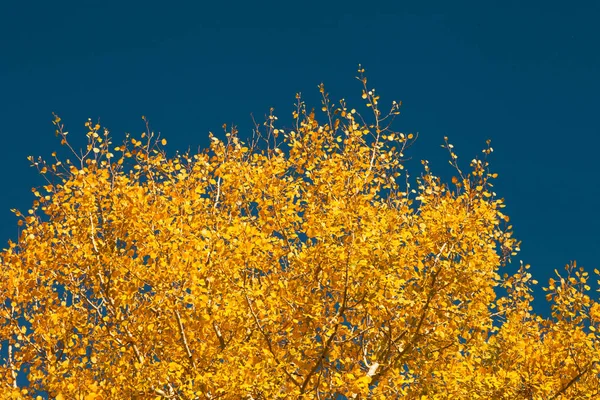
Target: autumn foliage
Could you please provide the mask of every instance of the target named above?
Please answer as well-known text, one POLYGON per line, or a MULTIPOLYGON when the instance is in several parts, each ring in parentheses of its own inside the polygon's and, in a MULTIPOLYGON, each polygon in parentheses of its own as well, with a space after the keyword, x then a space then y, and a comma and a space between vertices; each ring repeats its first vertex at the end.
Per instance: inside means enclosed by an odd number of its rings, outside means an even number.
POLYGON ((236 129, 226 129, 223 140, 211 135, 207 151, 167 156, 164 141, 150 131, 115 146, 107 130, 88 121, 87 146, 81 153, 72 148, 60 119, 56 116, 57 135, 75 158, 50 162, 30 158, 48 184, 33 191, 37 199, 29 213, 17 213, 23 228, 20 238, 1 253, 0 332, 3 360, 0 364, 0 398, 115 399, 395 399, 578 399, 599 397, 600 306, 589 293, 588 274, 573 264, 546 287, 553 314, 549 319, 535 315, 531 308, 533 279, 527 267, 502 267, 519 248, 502 211, 504 203, 493 191, 487 156, 493 151, 488 142, 482 158, 471 161, 468 174, 460 169, 452 145, 444 141, 457 176, 447 185, 434 175, 425 161, 421 177, 410 180, 402 165, 415 136, 394 131, 391 124, 401 105, 394 101, 389 112, 380 111, 379 97, 360 72, 366 109, 362 116, 343 101, 333 104, 321 85, 322 109, 315 116, 298 95, 291 128, 281 128, 272 112, 257 128, 249 144, 239 138, 236 129))

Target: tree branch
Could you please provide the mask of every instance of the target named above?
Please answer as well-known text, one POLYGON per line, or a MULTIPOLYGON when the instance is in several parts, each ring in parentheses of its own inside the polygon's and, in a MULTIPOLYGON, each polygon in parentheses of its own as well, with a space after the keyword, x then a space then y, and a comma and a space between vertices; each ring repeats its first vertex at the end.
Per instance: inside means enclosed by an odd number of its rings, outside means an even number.
POLYGON ((179 315, 178 309, 174 311, 176 317, 180 334, 188 357, 191 363, 193 368, 196 368, 192 353, 190 349, 181 318, 180 313, 179 315))

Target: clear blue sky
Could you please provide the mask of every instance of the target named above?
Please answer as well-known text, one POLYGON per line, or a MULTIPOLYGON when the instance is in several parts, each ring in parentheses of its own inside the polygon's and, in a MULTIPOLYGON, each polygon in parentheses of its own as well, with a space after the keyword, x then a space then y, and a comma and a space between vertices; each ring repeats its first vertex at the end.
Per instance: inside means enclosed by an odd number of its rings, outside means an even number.
MULTIPOLYGON (((170 150, 207 145, 207 131, 219 132, 222 123, 234 123, 242 128, 242 136, 250 134, 250 113, 260 117, 273 105, 283 124, 290 121, 295 92, 302 92, 317 107, 317 84, 324 82, 334 98, 360 99, 360 86, 354 78, 357 64, 361 62, 384 100, 403 100, 404 106, 396 127, 403 132, 419 132, 419 140, 409 153, 415 160, 429 159, 434 172, 448 178, 452 173, 444 150, 439 145, 449 135, 465 167, 491 137, 494 149, 493 167, 500 175, 495 189, 506 199, 517 237, 523 241, 520 256, 542 283, 572 259, 591 270, 600 267, 600 169, 598 165, 600 90, 600 1, 459 1, 281 2, 269 4, 263 2, 67 1, 4 2, 0 10, 0 70, 1 170, 6 172, 0 199, 0 241, 17 238, 16 220, 9 208, 28 209, 33 199, 29 188, 43 184, 26 160, 26 155, 47 156, 60 147, 51 123, 53 111, 61 116, 73 138, 84 133, 83 123, 90 117, 108 127, 118 139, 125 132, 140 133, 143 129, 142 114, 148 117, 154 130, 168 138, 170 150)), ((418 163, 409 165, 414 175, 421 173, 418 163)), ((545 313, 544 300, 535 306, 545 313)))

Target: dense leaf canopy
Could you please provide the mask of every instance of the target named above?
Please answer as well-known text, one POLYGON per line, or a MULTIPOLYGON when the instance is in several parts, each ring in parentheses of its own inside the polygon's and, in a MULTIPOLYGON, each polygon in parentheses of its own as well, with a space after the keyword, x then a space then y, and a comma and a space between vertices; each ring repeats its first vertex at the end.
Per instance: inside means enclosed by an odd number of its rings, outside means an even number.
POLYGON ((423 161, 424 171, 412 186, 403 166, 405 153, 416 138, 393 130, 391 123, 400 106, 394 102, 389 113, 380 112, 379 98, 360 73, 368 119, 342 102, 332 104, 321 85, 323 123, 298 98, 292 128, 281 129, 273 113, 257 128, 250 144, 243 143, 235 129, 226 129, 223 141, 212 135, 210 148, 198 154, 166 155, 165 142, 149 130, 138 139, 128 137, 115 148, 108 131, 88 121, 87 146, 82 153, 72 149, 60 119, 56 117, 57 134, 75 157, 72 161, 30 159, 49 183, 33 192, 38 197, 29 213, 17 213, 24 228, 18 242, 1 252, 0 329, 4 359, 0 366, 0 399, 45 396, 60 399, 214 399, 333 398, 376 399, 564 399, 597 398, 600 389, 598 328, 600 307, 589 295, 588 274, 572 264, 546 288, 553 312, 548 320, 532 313, 530 285, 535 284, 525 264, 509 275, 500 270, 518 250, 500 199, 494 194, 487 158, 493 148, 484 148, 483 160, 472 160, 468 174, 460 169, 452 145, 444 141, 457 177, 445 185, 423 161))

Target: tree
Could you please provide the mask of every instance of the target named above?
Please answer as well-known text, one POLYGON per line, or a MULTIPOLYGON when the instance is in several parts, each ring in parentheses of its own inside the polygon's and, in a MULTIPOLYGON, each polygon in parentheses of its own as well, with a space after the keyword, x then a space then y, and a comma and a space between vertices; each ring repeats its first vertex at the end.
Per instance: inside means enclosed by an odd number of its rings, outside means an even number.
POLYGON ((235 128, 225 130, 224 141, 211 134, 210 148, 198 154, 185 153, 169 157, 164 150, 165 141, 149 131, 114 148, 109 132, 88 120, 87 147, 79 154, 72 148, 60 118, 54 118, 58 136, 76 157, 73 161, 30 159, 49 183, 33 192, 37 198, 27 215, 15 211, 23 228, 20 238, 1 253, 0 330, 4 360, 0 366, 2 398, 46 396, 59 399, 130 398, 214 399, 331 398, 376 399, 565 399, 596 398, 600 391, 598 330, 600 307, 589 295, 588 274, 573 264, 547 286, 553 317, 545 319, 532 313, 531 275, 524 264, 514 273, 500 275, 500 268, 519 250, 500 199, 491 189, 494 177, 486 158, 492 151, 489 141, 482 160, 472 160, 469 174, 461 172, 451 143, 444 141, 458 176, 448 185, 432 174, 427 161, 414 189, 403 168, 404 154, 417 137, 393 131, 391 124, 401 104, 393 102, 389 114, 380 112, 379 97, 359 70, 370 121, 343 102, 333 105, 321 84, 323 124, 297 95, 293 129, 280 129, 272 111, 262 126, 257 124, 251 145, 241 141, 235 128))

